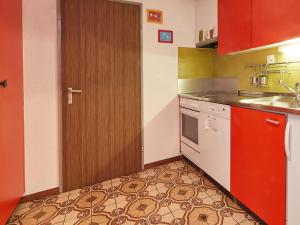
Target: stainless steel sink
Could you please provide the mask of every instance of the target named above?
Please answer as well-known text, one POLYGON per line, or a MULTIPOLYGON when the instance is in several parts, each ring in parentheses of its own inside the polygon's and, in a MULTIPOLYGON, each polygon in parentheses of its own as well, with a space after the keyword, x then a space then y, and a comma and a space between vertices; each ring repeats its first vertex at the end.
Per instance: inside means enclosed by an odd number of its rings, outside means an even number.
POLYGON ((242 103, 249 104, 253 104, 270 106, 279 107, 296 109, 300 109, 300 104, 297 100, 296 97, 288 96, 273 96, 269 97, 263 97, 259 98, 243 99, 239 101, 242 103))

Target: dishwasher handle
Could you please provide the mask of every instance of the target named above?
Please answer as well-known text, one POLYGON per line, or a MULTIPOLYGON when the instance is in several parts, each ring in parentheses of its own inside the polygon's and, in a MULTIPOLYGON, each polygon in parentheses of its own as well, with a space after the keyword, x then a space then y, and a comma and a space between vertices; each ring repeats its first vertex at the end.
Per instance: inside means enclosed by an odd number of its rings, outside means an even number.
POLYGON ((288 161, 291 161, 292 159, 291 151, 290 146, 291 148, 290 143, 291 127, 291 123, 288 121, 286 125, 285 134, 285 150, 286 156, 288 161))

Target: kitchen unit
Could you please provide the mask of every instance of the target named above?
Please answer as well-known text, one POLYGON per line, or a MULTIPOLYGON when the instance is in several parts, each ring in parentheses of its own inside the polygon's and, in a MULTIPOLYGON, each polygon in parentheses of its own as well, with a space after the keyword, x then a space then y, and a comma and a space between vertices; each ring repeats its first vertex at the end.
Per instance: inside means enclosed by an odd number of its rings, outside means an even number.
MULTIPOLYGON (((197 152, 181 141, 181 152, 213 178, 229 190, 233 196, 268 224, 273 225, 282 224, 297 225, 299 220, 298 217, 298 210, 300 206, 299 196, 300 184, 300 155, 298 150, 300 149, 300 105, 293 95, 286 95, 270 96, 266 93, 262 96, 250 97, 241 92, 240 94, 221 94, 209 95, 202 93, 180 94, 181 107, 189 107, 183 103, 186 101, 193 102, 194 106, 198 109, 198 136, 199 144, 197 152), (229 162, 230 174, 224 177, 230 178, 230 188, 227 187, 217 173, 220 167, 227 169, 225 162, 216 163, 218 159, 216 149, 212 147, 213 140, 222 140, 220 139, 211 139, 206 131, 206 126, 215 127, 214 120, 208 120, 209 117, 214 118, 210 115, 206 115, 205 111, 201 105, 211 106, 216 105, 220 106, 231 107, 229 113, 231 120, 230 125, 227 129, 231 129, 231 146, 229 154, 230 158, 227 162, 229 162)), ((223 148, 218 148, 226 154, 226 143, 223 148)), ((223 154, 223 162, 227 159, 223 154)), ((208 108, 210 113, 213 108, 206 107, 208 108)))
POLYGON ((286 124, 286 116, 284 115, 237 107, 232 107, 231 122, 232 122, 231 137, 232 148, 231 149, 231 191, 233 195, 253 211, 268 224, 277 225, 281 225, 285 223, 286 214, 285 210, 286 206, 286 160, 284 140, 286 124))
POLYGON ((231 106, 184 98, 180 98, 181 137, 181 153, 192 161, 213 178, 226 189, 230 191, 230 107, 231 106))

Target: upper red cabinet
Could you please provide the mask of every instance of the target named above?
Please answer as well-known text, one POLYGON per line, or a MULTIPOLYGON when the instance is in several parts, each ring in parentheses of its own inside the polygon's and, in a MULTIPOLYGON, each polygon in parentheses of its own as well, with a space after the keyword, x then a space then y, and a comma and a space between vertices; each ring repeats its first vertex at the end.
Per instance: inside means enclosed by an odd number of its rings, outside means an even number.
POLYGON ((300 5, 300 0, 242 0, 244 1, 236 0, 218 0, 218 7, 219 48, 218 51, 221 54, 229 53, 269 45, 300 37, 300 15, 299 11, 300 5))
POLYGON ((299 11, 300 5, 300 0, 252 0, 252 47, 256 47, 263 46, 280 42, 295 38, 300 37, 300 15, 299 11))
POLYGON ((251 48, 251 0, 218 0, 218 30, 218 44, 219 42, 218 53, 222 54, 239 51, 251 48))

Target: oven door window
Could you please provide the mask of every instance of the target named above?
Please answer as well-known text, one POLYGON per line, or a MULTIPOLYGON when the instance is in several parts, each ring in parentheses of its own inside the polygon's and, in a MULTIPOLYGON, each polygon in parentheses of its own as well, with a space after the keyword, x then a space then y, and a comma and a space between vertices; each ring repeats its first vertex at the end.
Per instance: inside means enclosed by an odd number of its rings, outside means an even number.
POLYGON ((193 117, 186 114, 182 113, 182 136, 189 140, 198 145, 198 118, 193 117))

